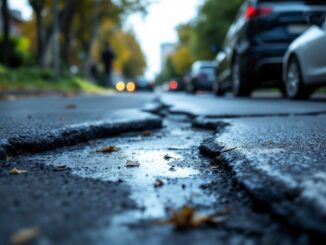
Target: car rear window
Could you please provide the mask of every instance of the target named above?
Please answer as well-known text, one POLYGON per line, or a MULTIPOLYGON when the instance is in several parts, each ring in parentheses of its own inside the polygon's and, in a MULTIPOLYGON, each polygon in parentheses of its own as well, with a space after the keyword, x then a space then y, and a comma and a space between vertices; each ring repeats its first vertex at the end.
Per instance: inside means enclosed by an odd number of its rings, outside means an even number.
POLYGON ((214 74, 214 70, 215 72, 214 68, 216 67, 212 66, 204 66, 206 67, 201 67, 201 71, 206 73, 209 74, 214 74))

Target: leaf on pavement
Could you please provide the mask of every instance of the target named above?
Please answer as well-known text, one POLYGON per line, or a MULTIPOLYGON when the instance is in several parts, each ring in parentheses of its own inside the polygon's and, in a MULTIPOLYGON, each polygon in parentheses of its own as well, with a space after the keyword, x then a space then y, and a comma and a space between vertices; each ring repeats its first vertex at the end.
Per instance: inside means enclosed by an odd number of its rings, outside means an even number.
POLYGON ((126 165, 126 167, 139 167, 140 165, 141 164, 137 161, 135 161, 127 160, 126 165))
POLYGON ((39 228, 35 227, 30 227, 32 228, 25 228, 18 231, 11 236, 11 243, 16 245, 25 244, 36 238, 39 234, 40 233, 39 228))
POLYGON ((168 161, 172 159, 174 157, 172 157, 167 154, 165 156, 164 154, 164 159, 168 161))
POLYGON ((154 183, 154 187, 157 188, 159 188, 163 186, 164 184, 164 182, 158 179, 156 179, 154 183))
POLYGON ((184 206, 178 211, 173 212, 171 216, 168 220, 161 222, 163 224, 170 224, 174 225, 176 229, 189 229, 196 228, 209 225, 217 225, 225 221, 225 215, 202 215, 198 214, 194 208, 188 206, 184 206))
POLYGON ((120 149, 114 146, 108 146, 104 147, 96 151, 98 153, 110 153, 119 151, 120 149))
POLYGON ((74 104, 69 104, 64 107, 67 109, 74 109, 78 107, 74 104))
POLYGON ((153 135, 154 134, 150 131, 144 131, 142 134, 143 137, 148 137, 153 135))
POLYGON ((23 174, 29 172, 26 170, 21 170, 16 168, 12 168, 10 172, 10 174, 17 175, 23 174))

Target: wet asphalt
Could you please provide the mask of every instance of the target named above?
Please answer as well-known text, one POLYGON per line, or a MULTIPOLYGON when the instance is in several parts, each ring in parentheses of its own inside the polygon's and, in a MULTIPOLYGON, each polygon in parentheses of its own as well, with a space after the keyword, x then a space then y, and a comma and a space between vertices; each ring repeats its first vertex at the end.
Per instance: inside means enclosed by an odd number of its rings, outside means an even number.
MULTIPOLYGON (((325 241, 323 179, 325 156, 324 101, 294 102, 279 99, 237 100, 233 98, 218 99, 206 93, 195 96, 181 94, 167 94, 160 96, 141 93, 139 97, 125 95, 100 98, 97 104, 97 97, 83 97, 50 99, 58 110, 47 110, 49 122, 41 116, 46 112, 35 107, 27 113, 23 108, 31 108, 23 100, 0 102, 1 108, 7 108, 2 103, 11 103, 11 110, 3 112, 1 134, 3 142, 13 137, 9 130, 15 130, 19 137, 21 124, 17 129, 9 129, 6 118, 15 119, 15 105, 22 110, 18 114, 23 118, 34 109, 34 116, 23 120, 34 120, 45 124, 41 130, 64 128, 69 132, 78 124, 84 135, 95 125, 116 130, 119 134, 95 134, 91 137, 82 137, 74 131, 73 137, 76 141, 54 145, 52 150, 39 148, 37 154, 30 150, 9 154, 1 161, 0 176, 0 230, 1 244, 10 244, 21 229, 33 229, 38 231, 26 241, 35 244, 259 244, 317 244, 325 241), (172 213, 187 205, 201 214, 223 216, 223 223, 182 230, 175 229, 175 225, 166 223, 172 213), (63 126, 52 119, 62 113, 69 118, 63 126), (115 151, 107 153, 98 152, 106 146, 113 146, 115 151), (9 174, 13 168, 28 171, 17 175, 9 174), (63 108, 68 102, 74 104, 75 108, 63 108), (129 126, 128 119, 133 126, 135 119, 140 127, 129 126), (136 167, 128 167, 128 162, 138 163, 136 167), (150 108, 151 113, 141 111, 143 107, 150 108), (228 108, 228 115, 217 108, 228 108), (93 105, 102 108, 92 111, 93 105), (272 115, 262 112, 272 110, 272 115), (114 115, 119 112, 119 121, 114 115), (86 130, 83 123, 87 118, 86 130), (110 105, 105 110, 102 105, 110 105), (123 130, 118 130, 123 124, 123 130)), ((38 141, 42 135, 32 125, 21 133, 36 132, 38 141)), ((44 99, 34 99, 34 104, 45 105, 49 102, 44 99)), ((27 148, 33 143, 32 136, 27 143, 27 148)), ((66 137, 62 134, 56 137, 66 137)))

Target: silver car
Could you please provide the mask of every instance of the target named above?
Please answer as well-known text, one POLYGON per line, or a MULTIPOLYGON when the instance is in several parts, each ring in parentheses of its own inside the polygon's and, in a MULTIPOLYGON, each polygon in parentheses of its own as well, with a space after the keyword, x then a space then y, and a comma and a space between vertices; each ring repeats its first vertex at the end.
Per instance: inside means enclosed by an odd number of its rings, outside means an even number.
POLYGON ((284 56, 283 71, 283 79, 287 96, 292 99, 308 99, 313 92, 318 88, 326 85, 326 19, 324 18, 323 24, 312 26, 296 39, 292 42, 284 56))

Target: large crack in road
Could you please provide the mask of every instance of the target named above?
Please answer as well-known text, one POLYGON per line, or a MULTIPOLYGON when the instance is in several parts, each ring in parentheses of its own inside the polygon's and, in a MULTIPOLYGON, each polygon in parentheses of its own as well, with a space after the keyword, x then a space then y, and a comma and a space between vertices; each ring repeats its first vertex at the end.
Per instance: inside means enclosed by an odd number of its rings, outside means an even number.
MULTIPOLYGON (((288 226, 283 221, 276 219, 270 213, 267 205, 261 205, 253 200, 234 180, 232 173, 223 164, 219 164, 201 155, 198 148, 202 141, 212 135, 212 131, 193 128, 191 120, 184 115, 171 115, 164 109, 160 108, 159 114, 164 116, 163 130, 128 133, 121 136, 91 141, 81 144, 37 154, 19 155, 4 162, 0 174, 0 195, 4 197, 1 203, 0 214, 2 218, 0 232, 8 241, 11 235, 21 228, 39 227, 40 233, 35 242, 62 243, 86 243, 104 244, 109 242, 116 244, 136 243, 147 244, 181 244, 185 243, 204 244, 308 244, 319 238, 288 226), (172 225, 159 225, 154 221, 167 219, 173 210, 177 210, 185 205, 193 207, 196 211, 208 214, 220 213, 226 210, 232 210, 228 215, 226 221, 216 226, 177 232, 172 225), (97 150, 107 146, 119 147, 118 151, 108 154, 98 153, 97 150), (29 170, 26 174, 15 176, 8 174, 13 167, 29 170), (128 160, 140 163, 139 167, 133 168, 125 167, 128 160), (157 179, 165 183, 157 189, 154 184, 157 179)), ((219 129, 222 134, 225 124, 221 123, 219 129)), ((208 128, 212 129, 212 125, 208 123, 208 128)))

